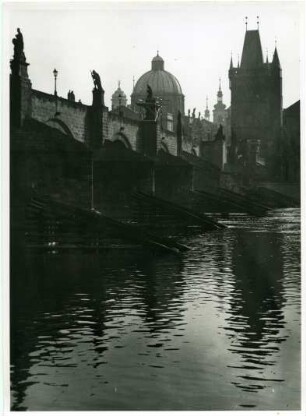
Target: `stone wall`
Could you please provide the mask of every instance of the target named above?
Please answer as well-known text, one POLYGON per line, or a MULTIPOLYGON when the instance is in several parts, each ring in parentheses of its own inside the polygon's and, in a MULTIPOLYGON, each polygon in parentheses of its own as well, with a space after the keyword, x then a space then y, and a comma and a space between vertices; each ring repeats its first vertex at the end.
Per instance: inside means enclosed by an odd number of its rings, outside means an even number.
POLYGON ((11 132, 11 165, 10 180, 11 185, 12 209, 15 209, 15 205, 21 204, 23 207, 26 200, 26 203, 32 194, 37 194, 49 196, 56 198, 65 203, 77 205, 88 208, 90 204, 90 183, 89 179, 90 171, 90 153, 85 145, 82 144, 62 133, 57 129, 52 128, 45 124, 32 119, 29 119, 24 122, 23 128, 18 130, 14 129, 11 132))
POLYGON ((139 122, 134 120, 128 119, 124 117, 120 117, 116 114, 108 114, 108 129, 107 133, 109 141, 114 141, 118 139, 118 134, 120 133, 125 136, 129 143, 131 147, 134 151, 137 151, 137 140, 139 132, 138 133, 139 127, 139 122))
POLYGON ((175 133, 169 131, 163 130, 161 130, 160 135, 161 135, 161 139, 160 148, 164 148, 162 147, 165 146, 169 152, 171 154, 175 156, 177 155, 177 138, 175 133))
MULTIPOLYGON (((75 139, 81 142, 85 142, 87 137, 86 118, 88 106, 77 102, 69 101, 61 97, 58 97, 58 103, 57 110, 60 114, 56 117, 60 120, 64 122, 71 132, 75 139)), ((44 93, 36 90, 32 90, 32 118, 45 123, 50 119, 54 118, 56 106, 55 101, 55 96, 50 94, 44 93)))

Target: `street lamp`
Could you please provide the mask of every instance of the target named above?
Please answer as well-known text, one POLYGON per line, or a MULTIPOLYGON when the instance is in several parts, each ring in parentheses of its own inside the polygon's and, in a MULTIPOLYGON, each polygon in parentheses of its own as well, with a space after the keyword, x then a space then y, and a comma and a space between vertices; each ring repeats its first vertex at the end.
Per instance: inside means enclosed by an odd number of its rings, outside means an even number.
POLYGON ((55 84, 54 91, 54 95, 57 96, 56 82, 57 80, 58 71, 55 69, 53 71, 55 84))
POLYGON ((56 106, 55 111, 56 109, 55 114, 55 116, 59 115, 60 113, 59 114, 58 109, 57 92, 57 86, 56 82, 57 82, 58 71, 55 69, 53 70, 54 80, 54 87, 55 103, 55 108, 56 106))

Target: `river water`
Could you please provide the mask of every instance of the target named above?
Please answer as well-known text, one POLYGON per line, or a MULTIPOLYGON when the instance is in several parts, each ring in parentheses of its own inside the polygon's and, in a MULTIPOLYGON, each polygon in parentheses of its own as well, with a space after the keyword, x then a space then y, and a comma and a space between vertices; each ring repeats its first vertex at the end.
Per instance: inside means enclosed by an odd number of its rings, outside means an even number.
POLYGON ((138 250, 111 250, 99 254, 87 253, 26 253, 21 250, 13 251, 11 277, 11 409, 16 410, 289 410, 298 410, 300 406, 300 211, 296 209, 274 210, 266 217, 258 219, 236 214, 220 220, 229 226, 226 230, 190 235, 180 240, 192 248, 179 258, 172 256, 154 256, 138 250))

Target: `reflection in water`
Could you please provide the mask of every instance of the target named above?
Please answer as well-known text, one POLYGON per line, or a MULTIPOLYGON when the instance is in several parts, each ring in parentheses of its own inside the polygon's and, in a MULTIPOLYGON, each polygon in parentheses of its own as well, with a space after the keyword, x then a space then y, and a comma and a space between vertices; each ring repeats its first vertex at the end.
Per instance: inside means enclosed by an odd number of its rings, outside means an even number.
POLYGON ((298 409, 300 397, 299 373, 300 351, 299 339, 300 309, 299 212, 291 210, 275 211, 270 217, 258 219, 244 217, 227 219, 231 229, 186 238, 186 243, 193 248, 180 259, 169 257, 158 258, 139 252, 107 252, 99 254, 31 254, 19 248, 12 251, 11 266, 11 376, 12 410, 159 410, 206 410, 250 408, 263 409, 298 409))
MULTIPOLYGON (((276 362, 275 352, 279 350, 278 344, 287 338, 280 336, 280 331, 285 325, 282 308, 284 301, 282 296, 283 276, 283 262, 280 253, 281 240, 278 234, 262 234, 241 232, 237 234, 237 239, 233 249, 233 271, 235 275, 234 288, 234 295, 230 301, 231 313, 227 320, 227 329, 233 340, 230 350, 240 355, 241 359, 241 367, 231 367, 252 370, 249 375, 238 375, 243 379, 241 382, 233 381, 237 386, 241 386, 245 390, 256 390, 264 388, 267 377, 263 375, 263 366, 271 365, 276 362)), ((282 381, 274 377, 274 381, 282 381)))

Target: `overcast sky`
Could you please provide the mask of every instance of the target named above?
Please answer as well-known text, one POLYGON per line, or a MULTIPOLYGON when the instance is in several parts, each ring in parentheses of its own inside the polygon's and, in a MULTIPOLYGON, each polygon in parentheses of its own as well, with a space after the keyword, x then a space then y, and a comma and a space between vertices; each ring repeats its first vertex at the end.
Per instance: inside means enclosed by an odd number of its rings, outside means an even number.
POLYGON ((248 29, 256 29, 257 15, 260 20, 260 34, 264 55, 268 54, 271 61, 276 39, 283 73, 283 100, 284 108, 292 104, 300 98, 299 65, 300 58, 301 24, 302 4, 297 2, 216 2, 146 3, 141 2, 127 3, 100 2, 95 4, 85 3, 69 5, 64 3, 8 4, 9 14, 4 16, 8 25, 7 43, 9 56, 14 52, 11 40, 15 36, 16 28, 20 27, 24 36, 25 52, 29 65, 29 73, 33 88, 52 93, 54 88, 53 73, 55 67, 58 71, 58 94, 65 97, 69 89, 74 90, 76 98, 87 104, 91 104, 91 91, 93 86, 90 74, 90 69, 95 69, 100 75, 105 93, 106 105, 110 106, 110 100, 119 80, 130 102, 134 75, 136 80, 145 72, 151 69, 151 61, 158 49, 165 62, 165 69, 173 74, 178 78, 185 96, 185 110, 195 108, 203 114, 205 107, 205 97, 208 96, 210 110, 215 103, 219 77, 221 77, 225 104, 230 105, 230 93, 228 85, 228 71, 231 52, 236 66, 238 54, 241 56, 245 31, 244 17, 248 16, 248 29))

